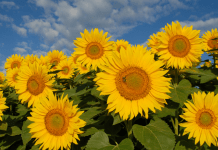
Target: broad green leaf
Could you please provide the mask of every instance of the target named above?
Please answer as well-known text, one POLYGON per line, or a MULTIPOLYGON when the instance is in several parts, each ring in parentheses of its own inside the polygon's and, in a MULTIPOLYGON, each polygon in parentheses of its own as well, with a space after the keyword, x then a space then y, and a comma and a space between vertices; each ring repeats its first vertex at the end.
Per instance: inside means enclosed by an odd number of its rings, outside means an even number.
POLYGON ((175 149, 176 150, 186 150, 185 146, 181 145, 180 146, 180 141, 176 144, 175 149))
POLYGON ((171 100, 180 104, 180 106, 183 106, 184 102, 187 102, 185 101, 189 99, 188 98, 189 94, 191 94, 198 91, 198 89, 197 88, 193 88, 191 84, 188 80, 184 79, 180 81, 178 85, 176 84, 174 84, 173 89, 170 89, 171 93, 167 94, 172 97, 170 98, 171 100))
POLYGON ((21 138, 22 136, 23 144, 26 145, 31 139, 31 134, 29 133, 30 129, 26 127, 29 126, 32 122, 31 121, 27 119, 23 124, 22 129, 21 138))
POLYGON ((89 108, 88 111, 84 112, 79 118, 87 122, 87 124, 91 123, 93 121, 89 120, 98 114, 102 112, 102 110, 98 107, 91 107, 93 108, 89 108))
POLYGON ((117 146, 115 146, 113 150, 134 150, 134 146, 132 141, 128 138, 127 138, 123 140, 122 140, 120 144, 117 146))
POLYGON ((160 118, 166 117, 166 116, 170 115, 171 116, 175 116, 175 113, 176 109, 172 109, 166 107, 162 108, 161 112, 160 110, 156 110, 156 113, 155 114, 160 118))
POLYGON ((152 121, 148 124, 149 125, 143 126, 137 124, 133 125, 133 133, 135 137, 146 149, 153 150, 173 150, 175 143, 175 139, 174 134, 167 124, 167 123, 156 117, 154 117, 155 119, 155 121, 150 120, 152 121))
POLYGON ((113 116, 114 120, 113 121, 113 125, 115 125, 120 123, 124 120, 121 119, 119 114, 117 112, 116 115, 114 110, 111 114, 113 116))
MULTIPOLYGON (((71 89, 66 90, 62 91, 64 92, 64 98, 68 93, 68 97, 76 96, 81 95, 82 95, 89 92, 90 91, 92 90, 90 89, 84 89, 77 92, 76 93, 76 88, 71 89)), ((62 95, 62 94, 61 93, 61 95, 62 95)))
POLYGON ((7 131, 8 124, 6 123, 8 122, 0 122, 0 130, 7 131))
POLYGON ((29 150, 39 150, 40 145, 33 145, 31 149, 29 150))
POLYGON ((102 100, 104 100, 103 96, 104 98, 104 96, 99 94, 102 92, 97 90, 96 91, 97 87, 94 87, 93 89, 92 87, 91 94, 92 95, 102 100))
POLYGON ((26 145, 21 145, 16 149, 19 150, 26 150, 26 145))
POLYGON ((11 132, 10 136, 20 135, 21 133, 21 132, 20 128, 16 126, 11 126, 13 127, 10 127, 11 132))
POLYGON ((82 134, 79 135, 82 136, 88 136, 93 134, 99 131, 98 130, 98 129, 94 127, 92 127, 88 129, 82 134))
POLYGON ((19 104, 17 106, 17 111, 15 111, 21 115, 19 116, 22 116, 26 114, 29 110, 29 109, 24 106, 25 105, 19 104))
POLYGON ((87 144, 86 149, 87 150, 97 150, 101 148, 106 147, 112 145, 109 143, 109 139, 106 133, 102 131, 99 131, 97 132, 93 135, 92 135, 87 144))

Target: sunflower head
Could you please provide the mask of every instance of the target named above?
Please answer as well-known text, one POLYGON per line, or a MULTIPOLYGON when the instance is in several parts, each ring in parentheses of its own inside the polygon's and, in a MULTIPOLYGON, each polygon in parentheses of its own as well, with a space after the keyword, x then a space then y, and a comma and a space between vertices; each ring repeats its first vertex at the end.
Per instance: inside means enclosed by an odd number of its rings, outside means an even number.
POLYGON ((154 61, 154 55, 149 51, 145 51, 143 47, 141 46, 134 47, 128 46, 126 50, 121 46, 120 52, 114 51, 109 59, 109 62, 107 66, 102 66, 102 69, 106 72, 101 72, 96 75, 97 76, 94 80, 98 86, 97 90, 101 91, 100 95, 109 95, 107 102, 109 112, 115 110, 115 113, 119 113, 120 117, 124 120, 131 119, 139 114, 148 118, 148 111, 149 109, 156 113, 155 108, 161 110, 161 107, 164 107, 165 99, 169 98, 166 92, 170 92, 169 90, 170 82, 169 84, 170 79, 163 76, 168 72, 166 70, 162 71, 160 67, 165 64, 161 61, 154 61))
POLYGON ((187 103, 184 103, 187 108, 183 108, 184 112, 186 112, 179 116, 187 121, 187 122, 178 124, 181 126, 186 128, 185 129, 183 135, 189 133, 189 140, 191 137, 195 138, 195 144, 197 144, 200 140, 200 143, 201 147, 205 141, 209 147, 210 145, 211 147, 211 143, 215 145, 216 146, 217 145, 218 129, 217 130, 218 118, 217 120, 218 114, 217 108, 218 106, 218 95, 214 96, 214 92, 209 93, 207 94, 204 92, 199 92, 197 93, 192 94, 192 99, 194 103, 187 101, 187 103))
POLYGON ((27 55, 24 60, 24 65, 34 64, 32 63, 37 62, 39 61, 38 55, 32 55, 34 54, 30 55, 27 55))
POLYGON ((32 104, 33 106, 37 103, 44 97, 45 97, 54 90, 53 87, 53 83, 54 81, 48 73, 48 68, 45 66, 40 65, 36 62, 35 61, 32 65, 30 62, 28 66, 23 66, 20 68, 20 72, 18 74, 17 79, 18 79, 16 84, 15 85, 15 89, 18 91, 16 91, 19 95, 18 99, 21 100, 21 103, 28 102, 28 106, 29 108, 32 104))
POLYGON ((203 54, 202 47, 202 43, 201 45, 202 40, 199 38, 200 30, 192 30, 192 26, 190 27, 182 27, 178 21, 176 23, 172 22, 172 25, 166 24, 168 25, 163 28, 165 32, 159 32, 158 36, 156 37, 160 42, 161 40, 161 44, 159 45, 157 50, 160 51, 156 54, 160 55, 159 59, 165 61, 167 67, 170 67, 178 69, 182 69, 191 67, 193 63, 198 62, 199 62, 198 58, 203 54))
POLYGON ((85 126, 86 122, 82 120, 79 118, 83 111, 78 111, 77 105, 73 105, 73 99, 70 103, 67 94, 65 97, 61 96, 61 98, 56 99, 56 95, 53 95, 53 93, 48 94, 48 99, 45 98, 41 103, 36 104, 35 108, 32 109, 31 117, 28 117, 29 120, 34 122, 27 127, 30 128, 30 133, 32 134, 32 138, 36 138, 36 142, 35 145, 41 144, 40 149, 42 148, 45 149, 49 148, 49 149, 70 148, 72 141, 74 144, 78 144, 76 140, 80 140, 78 136, 78 134, 80 134, 84 132, 79 129, 85 126))
POLYGON ((51 70, 53 71, 57 69, 57 67, 56 69, 57 65, 61 62, 60 61, 67 59, 67 56, 63 54, 65 53, 61 51, 59 52, 58 50, 54 50, 51 52, 50 50, 47 54, 48 58, 48 62, 52 65, 54 65, 54 66, 51 70))
POLYGON ((22 58, 19 54, 19 57, 16 53, 15 55, 13 54, 12 56, 6 59, 5 68, 5 69, 9 70, 10 69, 17 68, 15 67, 20 68, 22 66, 23 62, 23 55, 22 58))
POLYGON ((7 108, 9 107, 5 105, 6 98, 3 97, 3 91, 0 91, 0 121, 2 121, 3 111, 7 108))
MULTIPOLYGON (((159 32, 156 34, 153 33, 153 37, 152 35, 150 35, 150 39, 148 39, 148 43, 147 44, 149 48, 150 46, 152 53, 156 53, 160 51, 162 49, 158 49, 158 47, 161 43, 161 42, 157 37, 159 33, 159 32)), ((162 33, 164 32, 162 31, 161 31, 162 33)))
POLYGON ((65 59, 66 60, 62 60, 57 66, 57 70, 63 70, 59 72, 58 71, 57 76, 60 78, 71 78, 74 73, 74 69, 75 65, 69 60, 65 59))
MULTIPOLYGON (((210 31, 205 32, 205 35, 204 33, 202 37, 203 41, 202 40, 203 44, 203 48, 206 52, 207 51, 207 53, 211 53, 209 52, 208 51, 214 49, 218 49, 218 39, 214 39, 217 38, 218 38, 218 32, 216 27, 215 29, 213 29, 210 31)), ((214 51, 211 51, 212 54, 214 51)))
POLYGON ((5 78, 5 76, 3 72, 0 72, 0 84, 2 84, 4 82, 5 78))
POLYGON ((116 51, 120 52, 121 47, 123 47, 125 49, 128 47, 126 46, 131 46, 131 44, 129 44, 129 42, 122 39, 123 40, 117 40, 113 45, 113 50, 117 50, 116 51))
POLYGON ((10 70, 9 70, 6 75, 6 78, 9 86, 14 87, 15 87, 15 83, 16 85, 18 78, 17 80, 18 74, 18 73, 20 70, 20 68, 15 68, 10 70))
POLYGON ((107 31, 103 36, 103 31, 99 32, 97 28, 95 28, 93 32, 93 28, 90 33, 85 29, 84 33, 80 33, 82 37, 83 38, 77 38, 77 40, 74 40, 74 43, 77 48, 74 48, 75 52, 74 53, 80 56, 77 58, 77 62, 79 62, 83 65, 81 66, 86 66, 86 68, 90 68, 91 65, 91 69, 95 70, 101 65, 106 65, 107 61, 107 56, 109 56, 111 54, 112 50, 113 41, 107 41, 111 38, 110 37, 106 38, 107 36, 107 31))

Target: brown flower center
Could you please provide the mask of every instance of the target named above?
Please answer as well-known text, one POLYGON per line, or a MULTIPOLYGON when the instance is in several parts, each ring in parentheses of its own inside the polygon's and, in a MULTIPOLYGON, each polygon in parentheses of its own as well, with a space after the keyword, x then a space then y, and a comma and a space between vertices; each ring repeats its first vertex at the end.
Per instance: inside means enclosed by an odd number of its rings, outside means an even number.
POLYGON ((172 37, 169 41, 168 47, 169 51, 173 56, 178 57, 184 57, 190 52, 191 46, 190 42, 189 41, 185 36, 181 35, 176 35, 172 37))
POLYGON ((85 50, 87 56, 92 59, 98 59, 102 57, 104 53, 102 45, 96 42, 91 42, 93 43, 89 43, 86 48, 86 52, 85 50))
POLYGON ((34 95, 38 95, 38 94, 42 93, 45 87, 45 85, 44 81, 41 77, 37 75, 35 75, 31 76, 28 80, 27 85, 27 87, 30 93, 34 95))
POLYGON ((209 110, 211 109, 206 109, 202 108, 204 109, 199 110, 196 115, 196 122, 201 128, 205 129, 209 129, 214 126, 215 122, 216 122, 216 118, 213 112, 214 111, 209 110))
POLYGON ((139 68, 135 67, 130 67, 120 71, 117 75, 116 79, 115 80, 116 86, 121 96, 122 96, 129 100, 137 100, 146 96, 149 92, 151 88, 149 78, 145 71, 139 68))

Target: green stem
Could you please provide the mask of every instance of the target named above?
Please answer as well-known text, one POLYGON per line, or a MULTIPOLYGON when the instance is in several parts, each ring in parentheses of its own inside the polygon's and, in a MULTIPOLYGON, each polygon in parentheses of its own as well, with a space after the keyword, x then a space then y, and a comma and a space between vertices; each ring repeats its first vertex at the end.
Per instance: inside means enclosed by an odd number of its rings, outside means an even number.
MULTIPOLYGON (((178 135, 178 123, 179 125, 178 119, 179 115, 178 117, 178 110, 176 110, 175 113, 175 120, 174 124, 175 134, 178 135)), ((179 73, 179 69, 175 69, 175 84, 179 85, 178 84, 179 82, 178 79, 179 73)))
POLYGON ((132 140, 133 136, 132 131, 132 120, 127 120, 129 121, 125 121, 125 123, 128 135, 128 138, 132 140))
MULTIPOLYGON (((215 65, 216 61, 215 62, 216 58, 213 54, 213 60, 214 60, 213 66, 215 69, 216 63, 215 65)), ((216 53, 212 53, 214 54, 216 53)))

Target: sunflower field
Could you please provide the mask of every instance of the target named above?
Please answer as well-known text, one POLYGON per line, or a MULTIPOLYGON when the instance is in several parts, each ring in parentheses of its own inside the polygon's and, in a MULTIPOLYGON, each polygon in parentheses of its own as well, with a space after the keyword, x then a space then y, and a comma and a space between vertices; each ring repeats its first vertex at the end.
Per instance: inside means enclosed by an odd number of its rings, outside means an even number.
POLYGON ((70 57, 66 56, 62 51, 57 50, 49 51, 46 56, 29 55, 25 57, 15 54, 8 58, 5 63, 6 75, 0 72, 0 150, 47 150, 57 150, 61 149, 74 150, 218 150, 218 144, 218 52, 218 32, 216 28, 208 31, 200 38, 200 30, 192 30, 193 27, 181 26, 178 21, 166 25, 161 32, 154 33, 148 40, 147 47, 140 45, 133 46, 126 40, 108 41, 107 32, 100 31, 96 28, 90 32, 85 29, 81 36, 73 41, 76 47, 70 57), (207 60, 201 62, 201 57, 204 52, 213 57, 214 62, 207 60))

